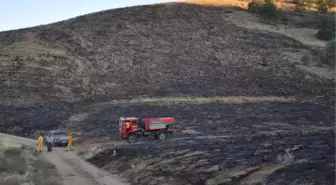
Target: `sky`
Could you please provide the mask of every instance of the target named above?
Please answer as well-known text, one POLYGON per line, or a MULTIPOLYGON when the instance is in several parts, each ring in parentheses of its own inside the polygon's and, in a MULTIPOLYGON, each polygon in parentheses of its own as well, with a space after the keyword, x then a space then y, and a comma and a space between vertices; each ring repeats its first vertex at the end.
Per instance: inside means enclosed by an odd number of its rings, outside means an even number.
POLYGON ((145 4, 149 4, 173 1, 174 0, 0 0, 0 31, 4 31, 23 28, 47 24, 60 21, 82 15, 99 11, 116 8, 132 6, 145 4))

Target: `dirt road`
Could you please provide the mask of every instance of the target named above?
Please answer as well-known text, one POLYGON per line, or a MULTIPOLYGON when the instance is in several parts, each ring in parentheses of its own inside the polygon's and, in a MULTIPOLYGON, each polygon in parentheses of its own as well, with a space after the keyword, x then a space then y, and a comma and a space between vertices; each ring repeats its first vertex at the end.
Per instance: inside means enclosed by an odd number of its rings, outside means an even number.
MULTIPOLYGON (((54 147, 52 152, 44 152, 41 157, 44 157, 56 166, 62 179, 64 185, 128 185, 129 183, 117 176, 114 176, 106 172, 91 165, 80 158, 76 154, 72 152, 66 152, 64 148, 58 148, 54 147)), ((14 143, 21 144, 33 147, 37 146, 36 145, 36 141, 30 139, 13 136, 0 133, 0 140, 9 140, 14 143)))

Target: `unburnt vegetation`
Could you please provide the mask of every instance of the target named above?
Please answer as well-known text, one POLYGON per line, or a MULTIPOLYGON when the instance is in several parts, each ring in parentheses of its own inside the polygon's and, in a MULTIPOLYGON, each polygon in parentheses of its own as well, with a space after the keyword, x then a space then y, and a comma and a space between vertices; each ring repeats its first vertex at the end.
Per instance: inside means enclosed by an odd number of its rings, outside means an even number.
MULTIPOLYGON (((333 68, 334 68, 335 64, 335 49, 331 49, 335 43, 334 39, 335 37, 335 16, 321 16, 319 25, 317 26, 318 30, 316 36, 319 40, 330 41, 326 45, 326 49, 324 50, 322 55, 320 56, 321 64, 325 64, 333 68)), ((252 0, 248 5, 248 10, 259 15, 264 19, 270 20, 274 22, 279 22, 279 20, 283 21, 288 19, 282 14, 282 9, 278 8, 274 1, 270 0, 252 0)), ((310 0, 296 0, 292 2, 296 5, 295 12, 300 12, 302 15, 302 11, 306 10, 306 7, 311 7, 314 3, 317 7, 318 11, 325 13, 329 11, 331 8, 335 7, 335 1, 333 0, 316 1, 310 0)))
POLYGON ((59 176, 57 171, 55 167, 40 156, 36 156, 33 151, 33 149, 25 146, 18 145, 5 141, 0 141, 0 185, 20 185, 24 184, 41 185, 61 185, 58 178, 59 176))
POLYGON ((325 18, 321 20, 320 28, 316 35, 318 39, 329 41, 335 38, 335 20, 330 18, 325 18))
POLYGON ((324 57, 324 63, 325 63, 333 67, 335 67, 335 49, 336 51, 335 45, 336 43, 335 39, 334 39, 329 42, 328 43, 326 48, 324 52, 325 52, 324 57))
POLYGON ((5 172, 13 173, 17 173, 21 175, 25 174, 28 168, 24 156, 22 155, 23 151, 23 148, 6 148, 2 153, 1 160, 0 171, 5 172))

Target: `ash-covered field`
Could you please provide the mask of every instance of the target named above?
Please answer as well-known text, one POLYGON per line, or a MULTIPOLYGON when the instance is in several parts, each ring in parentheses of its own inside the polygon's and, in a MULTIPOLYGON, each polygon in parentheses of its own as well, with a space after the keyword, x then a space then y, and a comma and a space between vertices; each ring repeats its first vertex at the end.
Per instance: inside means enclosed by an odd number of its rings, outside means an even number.
POLYGON ((334 109, 326 106, 310 103, 290 102, 286 103, 209 104, 197 105, 188 104, 163 106, 151 105, 107 106, 91 116, 94 122, 88 118, 92 125, 85 123, 88 128, 87 134, 102 133, 113 138, 117 132, 117 122, 109 122, 108 120, 117 120, 117 115, 132 115, 141 117, 170 116, 176 116, 178 132, 169 140, 165 142, 150 140, 143 140, 136 144, 125 144, 109 147, 87 161, 115 173, 122 174, 134 184, 169 184, 174 185, 197 184, 307 184, 334 184, 335 152, 334 109), (112 154, 115 149, 118 155, 112 154))

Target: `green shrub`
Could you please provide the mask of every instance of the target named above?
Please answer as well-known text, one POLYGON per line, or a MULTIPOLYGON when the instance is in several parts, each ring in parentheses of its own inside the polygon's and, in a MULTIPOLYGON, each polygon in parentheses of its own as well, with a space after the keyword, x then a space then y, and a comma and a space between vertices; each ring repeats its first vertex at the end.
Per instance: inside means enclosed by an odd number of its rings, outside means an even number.
POLYGON ((263 4, 259 13, 262 17, 269 19, 277 19, 278 17, 278 12, 277 8, 274 3, 271 3, 273 2, 269 0, 265 0, 265 4, 263 4))
POLYGON ((248 6, 248 10, 254 13, 259 13, 261 9, 262 5, 262 4, 261 2, 253 1, 249 3, 248 6))
POLYGON ((4 151, 4 156, 7 157, 15 156, 19 156, 23 153, 22 152, 21 148, 16 148, 16 147, 14 148, 9 148, 4 151))
POLYGON ((325 27, 323 28, 322 28, 318 31, 316 35, 318 39, 324 40, 326 41, 330 41, 333 37, 333 30, 330 28, 325 27))
POLYGON ((333 19, 332 20, 327 19, 323 19, 321 23, 321 27, 317 33, 316 36, 317 38, 322 40, 329 41, 335 38, 335 23, 333 19))
POLYGON ((336 6, 335 4, 336 4, 335 0, 318 0, 317 3, 318 7, 318 11, 322 13, 326 13, 332 8, 336 6))
POLYGON ((12 172, 16 173, 23 174, 26 172, 27 168, 27 163, 25 159, 22 155, 22 150, 19 148, 9 148, 1 155, 0 156, 0 172, 12 172))
POLYGON ((319 3, 321 4, 318 4, 318 11, 322 13, 327 13, 328 12, 328 8, 327 4, 323 3, 319 3))
POLYGON ((336 40, 334 39, 330 41, 329 41, 326 46, 325 52, 324 54, 323 63, 330 66, 335 67, 335 56, 336 50, 335 52, 336 47, 335 49, 335 44, 336 40))
POLYGON ((278 11, 276 6, 275 5, 272 0, 263 0, 265 1, 259 0, 254 0, 248 4, 248 10, 254 13, 258 13, 261 16, 266 19, 277 19, 278 15, 278 11))
POLYGON ((307 2, 306 0, 293 0, 293 4, 297 5, 295 7, 295 12, 301 12, 305 10, 307 8, 305 6, 307 2))

